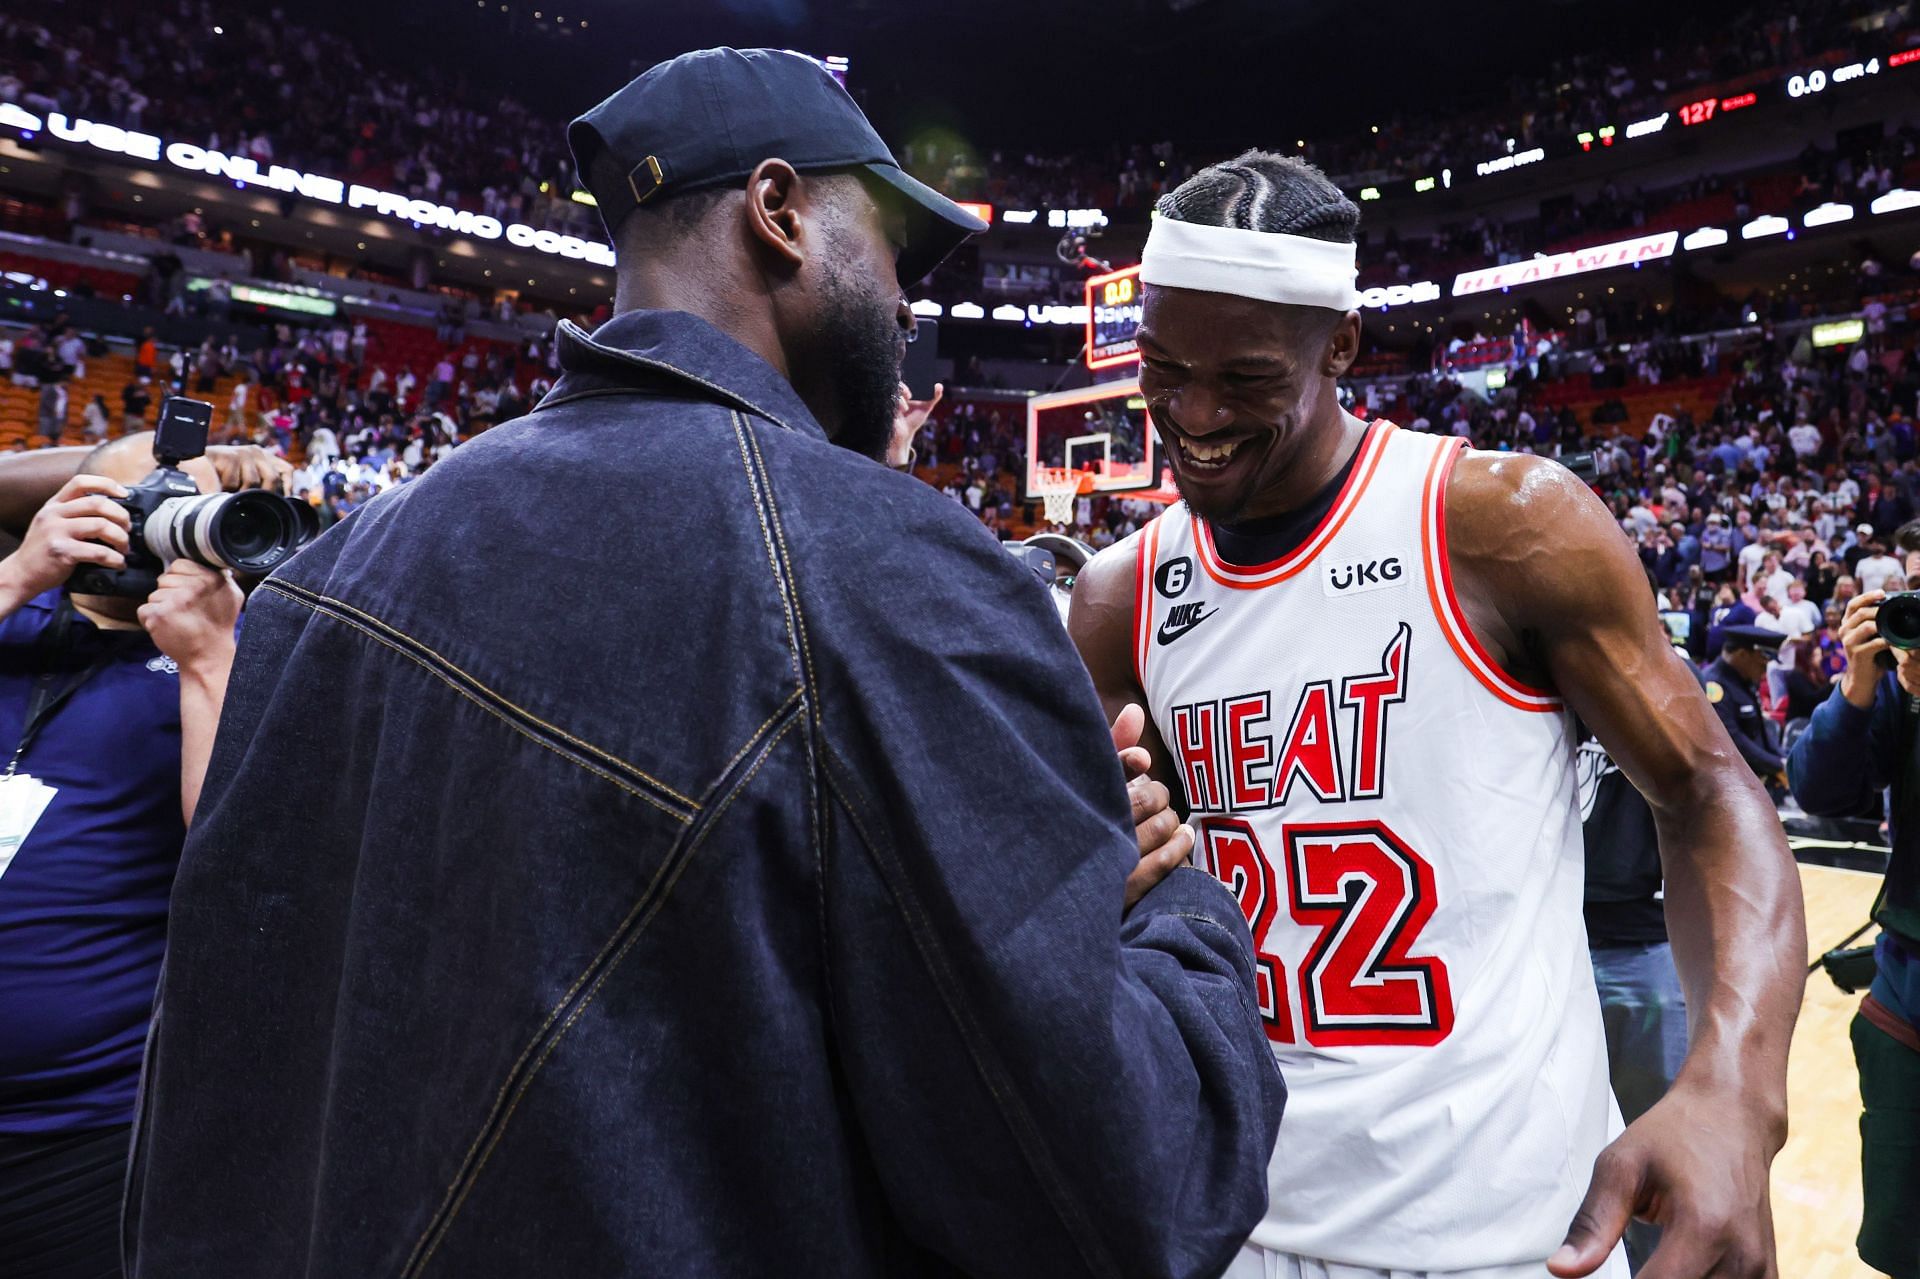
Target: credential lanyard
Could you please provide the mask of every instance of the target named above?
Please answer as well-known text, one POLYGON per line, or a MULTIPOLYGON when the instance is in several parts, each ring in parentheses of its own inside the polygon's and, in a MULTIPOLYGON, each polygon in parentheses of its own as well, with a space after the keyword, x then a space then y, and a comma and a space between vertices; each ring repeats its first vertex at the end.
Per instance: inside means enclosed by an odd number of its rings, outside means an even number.
MULTIPOLYGON (((20 738, 0 779, 14 776, 24 754, 54 713, 96 674, 111 663, 111 653, 100 655, 81 671, 65 673, 44 669, 36 676, 20 738)), ((73 606, 69 597, 63 596, 53 619, 43 632, 38 647, 43 668, 49 664, 53 653, 61 648, 73 614, 73 606)))

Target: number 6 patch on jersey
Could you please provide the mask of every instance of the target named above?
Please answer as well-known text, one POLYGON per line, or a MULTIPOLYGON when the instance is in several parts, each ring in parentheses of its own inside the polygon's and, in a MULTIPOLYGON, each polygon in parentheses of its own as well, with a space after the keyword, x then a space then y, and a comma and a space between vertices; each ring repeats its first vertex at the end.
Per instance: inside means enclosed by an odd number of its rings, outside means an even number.
POLYGON ((1445 1040, 1453 1026, 1453 1002, 1446 964, 1441 959, 1411 953, 1436 904, 1432 867, 1379 821, 1288 825, 1283 828, 1286 903, 1293 922, 1314 932, 1294 979, 1304 1024, 1296 1027, 1286 965, 1268 949, 1280 899, 1275 868, 1248 821, 1231 817, 1201 818, 1200 851, 1208 870, 1234 893, 1253 932, 1257 996, 1270 1039, 1276 1043, 1304 1042, 1319 1047, 1370 1045, 1429 1046, 1445 1040))

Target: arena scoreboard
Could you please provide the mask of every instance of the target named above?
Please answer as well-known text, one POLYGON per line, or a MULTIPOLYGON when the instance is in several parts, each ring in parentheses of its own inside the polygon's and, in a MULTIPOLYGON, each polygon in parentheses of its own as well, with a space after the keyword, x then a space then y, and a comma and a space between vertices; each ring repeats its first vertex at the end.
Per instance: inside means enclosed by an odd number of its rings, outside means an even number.
POLYGON ((1133 336, 1141 320, 1140 267, 1136 265, 1116 272, 1090 277, 1085 284, 1087 323, 1085 354, 1087 367, 1094 370, 1138 362, 1139 357, 1133 336))

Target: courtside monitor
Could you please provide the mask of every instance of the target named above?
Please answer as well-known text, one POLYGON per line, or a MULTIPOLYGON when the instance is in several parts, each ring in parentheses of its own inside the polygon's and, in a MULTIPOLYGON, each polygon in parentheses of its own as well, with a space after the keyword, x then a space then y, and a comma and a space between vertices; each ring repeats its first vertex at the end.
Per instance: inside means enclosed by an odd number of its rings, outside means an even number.
POLYGON ((1027 496, 1037 497, 1065 482, 1069 471, 1075 490, 1084 493, 1151 488, 1158 480, 1157 443, 1137 379, 1129 378, 1082 389, 1037 396, 1027 401, 1027 496))

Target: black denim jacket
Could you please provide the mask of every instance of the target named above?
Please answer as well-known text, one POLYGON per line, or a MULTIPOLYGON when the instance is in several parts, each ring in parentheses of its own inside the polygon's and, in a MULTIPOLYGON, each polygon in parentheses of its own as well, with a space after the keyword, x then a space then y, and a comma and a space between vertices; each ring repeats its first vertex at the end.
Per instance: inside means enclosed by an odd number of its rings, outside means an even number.
POLYGON ((1122 881, 1136 858, 1119 771, 1092 688, 1042 589, 969 515, 925 485, 830 444, 786 381, 740 345, 686 313, 636 312, 560 339, 566 374, 533 414, 492 430, 335 528, 254 594, 203 800, 182 862, 131 1175, 128 1273, 146 1279, 585 1276, 1216 1275, 1260 1216, 1283 1090, 1256 1012, 1248 934, 1231 896, 1202 872, 1179 870, 1122 920, 1122 881))

